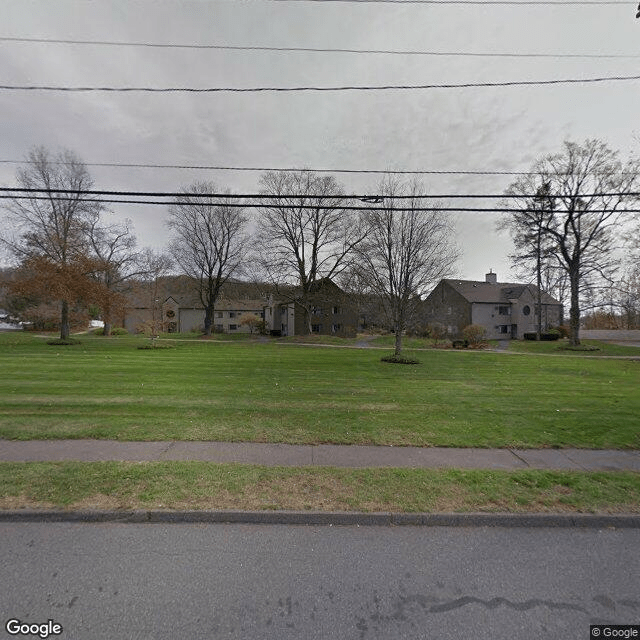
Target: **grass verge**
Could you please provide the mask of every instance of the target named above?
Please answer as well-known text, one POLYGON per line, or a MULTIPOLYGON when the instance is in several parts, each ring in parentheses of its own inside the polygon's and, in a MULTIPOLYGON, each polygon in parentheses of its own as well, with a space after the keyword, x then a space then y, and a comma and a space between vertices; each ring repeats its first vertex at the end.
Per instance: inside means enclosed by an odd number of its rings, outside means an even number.
POLYGON ((148 463, 105 462, 97 463, 64 462, 60 463, 0 463, 0 508, 124 509, 183 509, 298 510, 383 512, 507 512, 640 513, 640 474, 629 472, 582 473, 578 472, 391 469, 292 468, 218 464, 198 462, 154 462, 148 463))

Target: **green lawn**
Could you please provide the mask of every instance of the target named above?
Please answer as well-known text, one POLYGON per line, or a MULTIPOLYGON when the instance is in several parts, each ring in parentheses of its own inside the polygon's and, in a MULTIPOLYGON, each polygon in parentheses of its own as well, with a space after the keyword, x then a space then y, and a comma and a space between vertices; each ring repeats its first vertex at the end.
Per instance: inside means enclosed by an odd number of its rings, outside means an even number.
POLYGON ((429 350, 410 353, 422 361, 417 367, 380 363, 384 351, 373 349, 306 347, 276 341, 240 340, 231 342, 176 340, 173 349, 139 350, 145 339, 131 336, 109 338, 83 336, 80 346, 48 346, 42 338, 28 334, 2 333, 0 339, 0 437, 19 439, 44 438, 111 438, 125 440, 212 440, 311 443, 360 443, 434 446, 639 448, 640 442, 640 361, 591 358, 566 352, 557 356, 471 351, 429 350))
POLYGON ((617 344, 612 344, 595 340, 581 340, 581 345, 574 350, 569 348, 568 339, 556 341, 543 341, 539 342, 524 340, 514 340, 509 343, 509 351, 513 352, 522 353, 556 355, 566 355, 600 357, 614 356, 618 357, 623 356, 629 356, 640 357, 640 347, 617 344))
POLYGON ((205 509, 354 511, 417 512, 561 512, 640 513, 640 473, 595 473, 535 471, 480 471, 405 469, 380 469, 290 468, 243 465, 221 465, 197 462, 130 463, 118 462, 90 463, 67 462, 63 463, 0 463, 0 509, 42 508, 91 509, 205 509))

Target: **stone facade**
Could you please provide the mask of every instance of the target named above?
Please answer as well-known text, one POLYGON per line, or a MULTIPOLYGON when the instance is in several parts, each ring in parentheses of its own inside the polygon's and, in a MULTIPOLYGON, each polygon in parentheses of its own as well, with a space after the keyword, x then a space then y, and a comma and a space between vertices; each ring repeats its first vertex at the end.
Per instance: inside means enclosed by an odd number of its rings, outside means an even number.
MULTIPOLYGON (((425 301, 425 315, 428 324, 438 324, 445 328, 448 334, 454 338, 460 337, 464 328, 471 324, 484 326, 487 339, 522 338, 525 332, 536 332, 538 319, 537 287, 531 285, 508 283, 498 283, 496 274, 488 273, 484 281, 467 281, 452 279, 442 280, 425 301)), ((541 301, 542 327, 543 331, 562 324, 563 316, 562 304, 543 291, 541 301)))

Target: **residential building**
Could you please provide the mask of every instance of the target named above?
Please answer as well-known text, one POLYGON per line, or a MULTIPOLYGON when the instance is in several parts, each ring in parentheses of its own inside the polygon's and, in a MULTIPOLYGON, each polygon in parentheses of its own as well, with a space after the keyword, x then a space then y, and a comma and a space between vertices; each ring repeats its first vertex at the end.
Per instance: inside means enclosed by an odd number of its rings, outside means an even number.
MULTIPOLYGON (((136 283, 127 293, 128 304, 121 324, 130 332, 135 333, 147 328, 159 332, 178 333, 200 331, 204 330, 204 321, 205 311, 196 290, 194 281, 183 276, 169 276, 152 283, 136 283)), ((260 287, 251 283, 234 281, 225 283, 215 306, 213 322, 215 332, 234 333, 250 333, 250 327, 240 324, 241 317, 246 314, 252 314, 262 318, 265 301, 260 287)))
POLYGON ((425 300, 425 317, 428 324, 438 324, 445 328, 450 337, 460 337, 464 328, 470 324, 484 326, 487 339, 514 338, 522 338, 525 333, 537 331, 538 315, 541 314, 543 331, 562 324, 563 316, 562 304, 546 293, 542 291, 540 310, 538 306, 538 289, 535 285, 515 283, 498 283, 496 274, 490 271, 485 277, 485 281, 474 281, 454 279, 443 279, 425 300))
POLYGON ((299 288, 290 287, 272 295, 264 308, 264 317, 267 329, 270 333, 283 336, 304 335, 309 334, 309 325, 313 334, 328 335, 335 335, 343 337, 352 337, 356 335, 358 323, 358 311, 348 295, 329 279, 325 278, 316 283, 303 301, 299 288))

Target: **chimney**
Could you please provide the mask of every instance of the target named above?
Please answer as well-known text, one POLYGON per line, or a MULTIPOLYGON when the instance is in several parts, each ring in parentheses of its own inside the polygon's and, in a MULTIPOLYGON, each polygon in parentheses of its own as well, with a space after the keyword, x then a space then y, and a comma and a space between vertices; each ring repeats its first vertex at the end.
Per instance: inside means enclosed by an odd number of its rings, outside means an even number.
POLYGON ((492 272, 492 269, 490 269, 490 272, 485 275, 485 280, 487 283, 496 284, 497 282, 497 274, 492 272))

